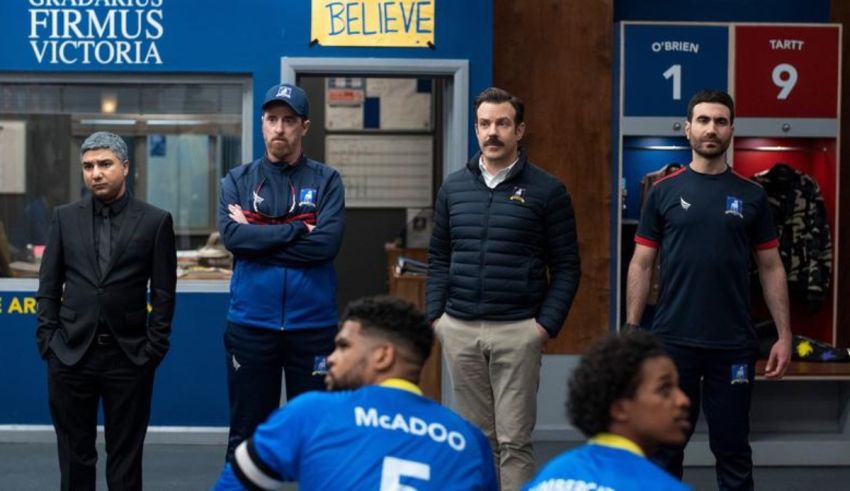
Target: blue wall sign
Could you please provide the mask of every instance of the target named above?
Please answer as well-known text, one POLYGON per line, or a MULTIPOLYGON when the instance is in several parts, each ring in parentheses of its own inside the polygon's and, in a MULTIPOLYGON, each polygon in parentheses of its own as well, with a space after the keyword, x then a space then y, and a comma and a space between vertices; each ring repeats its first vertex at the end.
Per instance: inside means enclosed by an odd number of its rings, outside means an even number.
MULTIPOLYGON (((228 419, 226 359, 223 340, 229 297, 227 293, 178 293, 170 350, 157 370, 152 403, 151 425, 180 426, 228 426, 228 419)), ((0 405, 0 425, 15 424, 51 424, 47 396, 46 362, 40 359, 35 345, 36 313, 35 292, 16 291, 0 291, 0 357, 7 369, 0 371, 0 389, 10 403, 0 405)))
POLYGON ((728 28, 724 26, 676 26, 654 25, 625 25, 624 42, 624 116, 685 116, 689 99, 697 91, 704 88, 728 89, 728 28))

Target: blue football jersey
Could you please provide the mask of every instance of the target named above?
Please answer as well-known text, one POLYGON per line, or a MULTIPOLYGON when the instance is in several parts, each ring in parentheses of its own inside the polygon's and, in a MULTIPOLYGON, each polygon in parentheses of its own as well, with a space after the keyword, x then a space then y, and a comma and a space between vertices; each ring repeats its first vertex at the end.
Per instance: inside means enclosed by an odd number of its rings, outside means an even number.
POLYGON ((593 439, 587 444, 559 456, 548 463, 533 480, 524 487, 522 491, 567 491, 584 490, 607 491, 687 491, 691 489, 676 479, 632 448, 637 448, 631 442, 620 437, 605 434, 601 439, 593 439))
POLYGON ((253 437, 237 448, 231 465, 226 467, 215 489, 224 490, 252 488, 277 489, 285 481, 298 481, 300 489, 311 490, 458 490, 498 490, 490 446, 482 432, 450 410, 422 396, 414 385, 404 381, 394 380, 384 386, 366 386, 354 391, 304 393, 277 411, 259 427, 253 437))

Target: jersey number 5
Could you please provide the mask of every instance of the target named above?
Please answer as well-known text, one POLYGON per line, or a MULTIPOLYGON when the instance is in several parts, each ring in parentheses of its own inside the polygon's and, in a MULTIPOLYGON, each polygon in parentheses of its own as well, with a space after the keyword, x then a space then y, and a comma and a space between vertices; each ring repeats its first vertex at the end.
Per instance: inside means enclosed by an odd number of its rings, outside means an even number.
POLYGON ((388 456, 383 459, 380 491, 416 491, 415 487, 401 484, 401 477, 408 477, 426 481, 430 480, 430 466, 424 463, 388 456))

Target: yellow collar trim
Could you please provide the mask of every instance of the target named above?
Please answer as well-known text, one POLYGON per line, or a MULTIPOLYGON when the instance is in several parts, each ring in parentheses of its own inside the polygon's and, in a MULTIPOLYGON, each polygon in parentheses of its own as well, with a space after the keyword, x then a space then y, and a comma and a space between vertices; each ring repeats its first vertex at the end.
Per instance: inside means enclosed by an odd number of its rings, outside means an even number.
POLYGON ((596 435, 589 440, 589 443, 599 445, 625 450, 640 456, 645 457, 645 455, 641 448, 634 442, 622 436, 609 433, 601 433, 596 435))
POLYGON ((414 393, 421 396, 423 394, 420 388, 415 384, 409 381, 403 379, 397 378, 390 378, 378 384, 383 387, 388 387, 403 390, 414 393))

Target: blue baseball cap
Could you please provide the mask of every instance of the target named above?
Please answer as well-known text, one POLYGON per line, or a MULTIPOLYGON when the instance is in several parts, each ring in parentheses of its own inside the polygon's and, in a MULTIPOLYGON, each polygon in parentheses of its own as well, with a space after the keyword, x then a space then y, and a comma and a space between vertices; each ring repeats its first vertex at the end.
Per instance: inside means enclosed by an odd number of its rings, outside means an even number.
POLYGON ((309 103, 307 95, 304 90, 292 84, 287 83, 275 85, 267 91, 262 106, 263 111, 273 102, 282 102, 291 107, 294 112, 303 118, 308 118, 309 112, 309 103))

